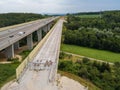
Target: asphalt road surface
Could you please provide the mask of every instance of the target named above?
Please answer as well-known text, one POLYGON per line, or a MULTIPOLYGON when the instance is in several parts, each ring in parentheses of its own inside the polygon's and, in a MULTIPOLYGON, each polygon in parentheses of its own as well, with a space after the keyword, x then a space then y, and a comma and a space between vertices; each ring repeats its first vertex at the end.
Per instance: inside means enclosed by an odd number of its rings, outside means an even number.
POLYGON ((48 23, 54 20, 56 17, 52 17, 50 18, 38 20, 35 22, 29 23, 21 26, 17 26, 17 27, 6 30, 0 31, 0 50, 1 50, 7 47, 16 42, 30 34, 35 31, 44 26, 48 23), (21 32, 25 32, 25 33, 20 35, 19 33, 21 32))
POLYGON ((57 63, 59 51, 60 47, 61 39, 62 28, 63 20, 59 20, 56 25, 55 25, 53 29, 54 29, 49 37, 40 50, 34 59, 30 64, 29 62, 28 68, 25 73, 19 81, 19 83, 14 83, 10 85, 7 89, 8 90, 58 90, 58 88, 55 81, 55 77, 57 73, 56 70, 57 72, 57 63))

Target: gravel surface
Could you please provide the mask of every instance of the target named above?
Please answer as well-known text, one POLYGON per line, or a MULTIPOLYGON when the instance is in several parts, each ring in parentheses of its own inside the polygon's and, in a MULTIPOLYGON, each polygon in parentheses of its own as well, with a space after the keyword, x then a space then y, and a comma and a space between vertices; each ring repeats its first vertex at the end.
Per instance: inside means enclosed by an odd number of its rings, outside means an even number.
POLYGON ((87 88, 80 84, 80 83, 69 78, 64 76, 63 75, 60 79, 59 90, 87 90, 87 88))

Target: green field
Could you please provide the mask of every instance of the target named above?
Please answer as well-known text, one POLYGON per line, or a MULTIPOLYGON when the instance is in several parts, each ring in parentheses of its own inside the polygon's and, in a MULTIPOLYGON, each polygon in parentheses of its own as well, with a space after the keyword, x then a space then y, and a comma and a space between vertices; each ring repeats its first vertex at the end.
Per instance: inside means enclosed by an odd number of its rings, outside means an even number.
POLYGON ((92 15, 77 15, 78 17, 85 18, 99 18, 101 16, 98 14, 94 15, 90 14, 92 15))
POLYGON ((0 87, 1 87, 6 83, 14 79, 15 79, 15 71, 17 67, 19 64, 18 62, 14 62, 16 63, 6 64, 0 64, 0 87))
POLYGON ((120 61, 120 53, 116 53, 107 51, 94 49, 83 47, 73 45, 69 45, 63 44, 61 46, 61 50, 63 51, 72 53, 84 56, 93 58, 106 61, 111 62, 116 62, 120 61))

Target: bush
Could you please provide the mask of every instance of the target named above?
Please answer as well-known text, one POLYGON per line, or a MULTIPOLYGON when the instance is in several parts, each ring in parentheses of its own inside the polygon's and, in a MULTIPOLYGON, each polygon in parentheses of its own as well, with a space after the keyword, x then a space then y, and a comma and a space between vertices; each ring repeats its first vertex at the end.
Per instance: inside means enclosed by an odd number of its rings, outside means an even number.
MULTIPOLYGON (((69 72, 73 74, 78 75, 78 76, 83 78, 89 80, 97 86, 101 88, 103 90, 120 90, 118 89, 120 85, 119 86, 120 80, 120 67, 118 67, 114 66, 114 67, 109 65, 109 63, 100 62, 94 61, 95 62, 88 60, 90 59, 84 58, 85 59, 81 62, 85 62, 83 63, 82 63, 78 61, 74 62, 70 61, 60 60, 58 67, 58 69, 64 71, 69 72)), ((119 64, 117 63, 116 63, 117 65, 119 64)))
POLYGON ((65 53, 64 52, 60 52, 59 58, 62 59, 66 58, 65 57, 65 53))
POLYGON ((82 63, 87 63, 91 60, 88 58, 84 57, 82 61, 84 62, 82 63))

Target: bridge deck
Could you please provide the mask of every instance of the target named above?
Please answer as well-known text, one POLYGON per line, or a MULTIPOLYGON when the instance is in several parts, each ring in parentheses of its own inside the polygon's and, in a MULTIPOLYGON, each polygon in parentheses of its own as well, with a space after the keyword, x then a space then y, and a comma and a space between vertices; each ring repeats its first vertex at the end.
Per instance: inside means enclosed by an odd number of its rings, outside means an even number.
POLYGON ((55 83, 51 81, 53 80, 55 76, 54 76, 56 73, 57 67, 58 53, 60 48, 61 36, 63 20, 59 20, 57 24, 55 26, 53 31, 43 46, 34 59, 29 65, 29 67, 26 71, 22 78, 20 79, 20 83, 18 84, 14 84, 10 86, 7 90, 57 90, 57 87, 55 83))
POLYGON ((57 18, 54 17, 51 17, 49 18, 38 20, 34 22, 26 24, 21 26, 17 26, 13 28, 7 29, 0 31, 0 50, 4 49, 9 46, 18 41, 32 33, 37 30, 44 26, 57 18), (21 35, 19 35, 19 32, 25 32, 25 34, 21 35))

